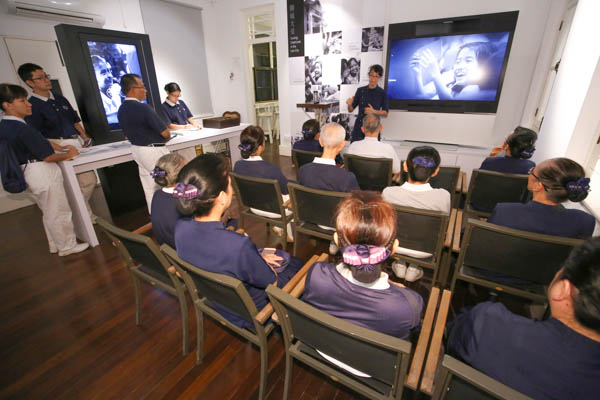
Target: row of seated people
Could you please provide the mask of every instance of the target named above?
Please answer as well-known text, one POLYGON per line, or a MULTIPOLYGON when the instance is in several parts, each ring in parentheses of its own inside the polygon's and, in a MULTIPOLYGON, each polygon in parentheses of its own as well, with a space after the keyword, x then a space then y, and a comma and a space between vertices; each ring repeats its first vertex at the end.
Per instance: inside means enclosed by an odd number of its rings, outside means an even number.
MULTIPOLYGON (((498 303, 483 303, 463 312, 447 326, 447 352, 500 381, 534 398, 545 399, 593 399, 600 384, 600 242, 598 238, 589 240, 580 248, 576 248, 550 286, 549 299, 552 315, 547 321, 539 321, 515 315, 498 303)), ((355 191, 352 196, 341 202, 335 216, 335 239, 342 249, 342 262, 336 265, 325 262, 315 263, 308 273, 302 300, 333 315, 364 327, 401 338, 407 338, 420 324, 423 300, 419 294, 390 280, 384 270, 391 254, 398 245, 394 209, 376 192, 355 191)), ((196 158, 184 166, 180 172, 173 192, 179 212, 190 218, 180 218, 175 227, 175 245, 179 256, 199 268, 232 276, 243 281, 259 310, 268 302, 263 288, 272 283, 282 287, 299 268, 300 262, 292 257, 286 269, 279 269, 282 257, 262 254, 248 237, 225 229, 220 219, 231 202, 233 192, 225 161, 216 155, 208 154, 196 158)), ((219 309, 227 319, 244 326, 244 320, 225 310, 219 309)), ((360 376, 361 372, 354 369, 353 373, 360 376)), ((337 361, 325 355, 333 364, 337 361)))

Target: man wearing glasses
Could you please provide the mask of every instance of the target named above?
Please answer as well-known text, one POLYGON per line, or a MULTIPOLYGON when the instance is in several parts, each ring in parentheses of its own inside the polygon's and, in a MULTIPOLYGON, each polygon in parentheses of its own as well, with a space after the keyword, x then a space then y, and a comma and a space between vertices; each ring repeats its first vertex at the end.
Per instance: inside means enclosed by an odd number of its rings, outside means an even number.
POLYGON ((387 117, 389 110, 388 98, 384 90, 377 85, 383 73, 383 69, 381 65, 376 64, 369 67, 369 85, 358 88, 355 95, 347 99, 348 112, 352 113, 358 105, 359 111, 353 129, 351 137, 351 142, 362 140, 365 136, 361 130, 363 118, 367 114, 375 114, 381 117, 387 117))
POLYGON ((121 89, 119 85, 115 82, 110 65, 101 57, 96 55, 92 55, 91 58, 102 100, 108 123, 118 123, 117 117, 117 113, 121 103, 121 99, 120 95, 121 89))
POLYGON ((146 96, 147 91, 139 75, 135 74, 124 74, 120 80, 121 89, 126 97, 118 111, 118 120, 125 136, 132 144, 132 156, 138 165, 140 178, 144 191, 149 213, 151 209, 151 203, 154 192, 159 188, 150 174, 154 168, 158 159, 169 152, 165 145, 170 136, 169 131, 164 121, 159 117, 151 106, 141 102, 146 96))

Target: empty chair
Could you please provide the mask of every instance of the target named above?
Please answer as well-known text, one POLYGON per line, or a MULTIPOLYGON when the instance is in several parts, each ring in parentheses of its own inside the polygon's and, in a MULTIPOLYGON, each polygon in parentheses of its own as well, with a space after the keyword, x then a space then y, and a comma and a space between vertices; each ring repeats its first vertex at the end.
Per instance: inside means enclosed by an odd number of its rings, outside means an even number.
MULTIPOLYGON (((183 355, 188 354, 188 317, 187 304, 185 298, 186 287, 174 274, 168 271, 171 265, 161 252, 158 246, 150 237, 121 229, 98 217, 97 223, 102 228, 119 252, 120 256, 124 259, 133 282, 136 306, 136 326, 141 324, 141 295, 140 280, 148 282, 159 287, 174 296, 178 298, 181 313, 183 340, 183 355)), ((148 230, 152 225, 147 225, 148 230)))
MULTIPOLYGON (((245 223, 246 218, 253 218, 266 223, 278 226, 285 231, 287 224, 293 219, 293 214, 286 215, 285 208, 283 204, 281 190, 278 181, 274 179, 255 178, 234 173, 230 173, 238 204, 242 226, 246 228, 245 223), (271 218, 258 215, 250 211, 250 207, 256 209, 280 215, 280 218, 271 218)), ((286 235, 282 235, 279 239, 284 249, 286 244, 286 235)))
POLYGON ((473 219, 469 219, 467 223, 450 289, 453 290, 457 280, 461 280, 543 303, 547 302, 546 293, 547 287, 573 248, 581 244, 583 240, 534 233, 504 227, 473 219))
POLYGON ((257 124, 262 128, 265 134, 268 138, 270 143, 273 143, 273 128, 274 113, 272 104, 257 104, 256 107, 257 124))
POLYGON ((497 203, 510 202, 524 202, 528 200, 529 196, 529 192, 527 188, 528 180, 528 175, 511 174, 507 174, 489 171, 474 169, 472 173, 465 204, 465 212, 473 214, 482 217, 488 217, 497 203))
POLYGON ((442 363, 435 380, 434 389, 433 400, 492 400, 496 399, 507 400, 530 400, 531 398, 503 384, 448 355, 444 355, 442 363))
POLYGON ((306 187, 298 184, 290 183, 288 185, 293 212, 295 217, 294 246, 293 254, 296 255, 298 243, 298 233, 329 240, 333 240, 333 236, 335 223, 334 219, 337 206, 341 200, 351 195, 349 193, 325 191, 306 187))
POLYGON ((292 381, 292 366, 295 359, 319 371, 370 399, 401 399, 403 387, 406 378, 411 347, 411 342, 387 335, 362 327, 332 316, 306 303, 291 296, 273 285, 269 285, 266 291, 277 314, 282 328, 286 353, 286 365, 284 389, 284 399, 287 399, 292 381), (348 367, 354 369, 356 373, 352 373, 327 360, 332 358, 348 367))
POLYGON ((294 167, 295 167, 297 179, 299 179, 298 175, 300 167, 313 161, 315 157, 320 157, 322 154, 322 152, 315 152, 293 149, 292 150, 292 162, 294 167))
POLYGON ((362 190, 370 190, 381 191, 386 187, 390 186, 392 182, 392 159, 382 158, 373 158, 365 157, 349 154, 344 154, 344 167, 349 171, 354 173, 361 189, 362 190))

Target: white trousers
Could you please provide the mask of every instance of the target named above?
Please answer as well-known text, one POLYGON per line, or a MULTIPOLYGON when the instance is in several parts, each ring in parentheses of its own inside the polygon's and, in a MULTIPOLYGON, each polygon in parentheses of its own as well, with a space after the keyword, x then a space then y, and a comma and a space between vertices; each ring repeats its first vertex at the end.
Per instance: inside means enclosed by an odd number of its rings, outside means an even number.
POLYGON ((133 145, 131 148, 133 158, 138 165, 140 179, 144 192, 149 214, 151 210, 151 204, 154 192, 160 188, 149 173, 154 169, 159 158, 169 153, 169 151, 166 146, 158 147, 137 146, 133 145))
POLYGON ((62 251, 68 250, 77 245, 76 238, 72 221, 72 215, 68 200, 64 189, 62 173, 60 169, 56 163, 41 162, 37 162, 32 164, 28 164, 24 169, 24 173, 25 179, 28 185, 28 190, 33 196, 35 201, 43 214, 43 225, 48 239, 49 247, 51 252, 62 251))

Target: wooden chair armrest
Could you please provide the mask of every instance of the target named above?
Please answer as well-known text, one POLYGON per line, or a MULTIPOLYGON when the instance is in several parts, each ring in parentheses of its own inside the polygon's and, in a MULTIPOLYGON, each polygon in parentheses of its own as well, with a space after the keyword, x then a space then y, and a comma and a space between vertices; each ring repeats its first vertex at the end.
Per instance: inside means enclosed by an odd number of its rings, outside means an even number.
POLYGON ((462 191, 463 184, 463 180, 462 176, 463 172, 459 172, 459 175, 457 181, 455 190, 457 193, 461 193, 462 191))
MULTIPOLYGON (((309 260, 287 283, 282 289, 284 291, 297 298, 303 292, 306 274, 315 262, 325 261, 328 257, 324 252, 321 256, 313 255, 309 260), (301 283, 301 290, 294 295, 294 289, 300 285, 301 283)), ((273 306, 269 303, 259 312, 257 314, 255 318, 263 325, 273 313, 273 306)))
POLYGON ((442 296, 438 313, 433 333, 425 367, 420 387, 421 391, 429 395, 433 394, 433 382, 440 358, 440 354, 442 345, 442 341, 449 309, 452 292, 448 290, 444 290, 442 296))
POLYGON ((150 222, 132 231, 132 233, 137 234, 143 234, 148 231, 152 229, 152 222, 150 222))
POLYGON ((460 250, 460 243, 462 227, 463 217, 463 211, 459 210, 457 213, 456 221, 453 240, 452 247, 452 251, 457 252, 461 251, 460 250))
POLYGON ((448 225, 445 239, 444 246, 448 248, 451 247, 453 239, 453 235, 455 227, 457 214, 457 209, 453 208, 451 211, 448 225))
POLYGON ((427 347, 432 329, 434 317, 438 303, 439 297, 439 287, 433 287, 430 294, 421 330, 410 367, 409 373, 407 377, 406 386, 417 391, 418 383, 425 359, 427 347))
POLYGON ((461 172, 462 188, 462 192, 463 194, 467 194, 468 192, 468 188, 467 177, 466 172, 461 172))

